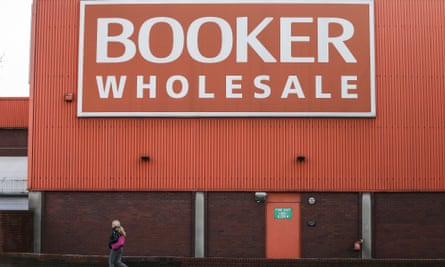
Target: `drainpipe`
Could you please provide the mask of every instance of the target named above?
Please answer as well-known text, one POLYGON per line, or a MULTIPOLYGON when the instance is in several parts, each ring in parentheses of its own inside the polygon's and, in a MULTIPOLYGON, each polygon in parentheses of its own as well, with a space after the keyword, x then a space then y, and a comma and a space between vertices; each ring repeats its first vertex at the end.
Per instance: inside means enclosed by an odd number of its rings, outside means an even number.
POLYGON ((362 193, 362 239, 363 241, 361 245, 362 258, 364 259, 368 259, 372 258, 372 216, 371 193, 362 193))

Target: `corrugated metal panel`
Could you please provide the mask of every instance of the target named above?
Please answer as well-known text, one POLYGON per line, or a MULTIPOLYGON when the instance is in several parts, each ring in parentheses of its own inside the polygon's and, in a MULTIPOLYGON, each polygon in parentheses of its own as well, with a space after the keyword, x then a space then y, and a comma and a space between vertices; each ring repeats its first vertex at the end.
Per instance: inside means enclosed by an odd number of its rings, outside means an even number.
POLYGON ((122 118, 76 118, 76 102, 68 103, 62 99, 65 92, 76 92, 79 0, 60 1, 35 0, 35 11, 37 30, 34 35, 34 64, 32 78, 33 115, 29 188, 36 190, 237 190, 298 191, 445 191, 445 99, 445 53, 443 47, 445 27, 445 0, 375 0, 375 9, 377 117, 373 119, 351 118, 122 118), (306 161, 298 162, 294 159, 299 154, 306 155, 306 161), (152 160, 145 162, 140 160, 140 155, 149 155, 152 160))
POLYGON ((0 97, 0 128, 27 128, 28 126, 29 99, 24 97, 0 97))

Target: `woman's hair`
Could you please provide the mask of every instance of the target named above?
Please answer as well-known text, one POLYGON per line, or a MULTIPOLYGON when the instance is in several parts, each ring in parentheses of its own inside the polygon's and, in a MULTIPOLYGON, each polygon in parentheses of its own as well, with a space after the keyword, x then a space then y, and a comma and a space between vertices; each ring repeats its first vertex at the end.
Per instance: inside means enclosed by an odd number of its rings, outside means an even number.
POLYGON ((126 238, 126 233, 123 226, 119 226, 115 229, 120 233, 118 234, 125 236, 126 238))
POLYGON ((120 221, 118 220, 113 220, 112 223, 112 228, 119 227, 120 227, 120 221))

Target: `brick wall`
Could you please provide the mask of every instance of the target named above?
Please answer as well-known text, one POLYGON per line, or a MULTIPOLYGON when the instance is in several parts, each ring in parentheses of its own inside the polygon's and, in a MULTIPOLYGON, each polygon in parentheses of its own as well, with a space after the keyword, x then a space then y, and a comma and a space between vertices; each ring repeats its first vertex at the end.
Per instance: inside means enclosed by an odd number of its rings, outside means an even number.
MULTIPOLYGON (((431 259, 422 260, 392 259, 367 260, 357 259, 251 259, 229 258, 197 258, 189 257, 185 258, 179 257, 130 257, 126 256, 123 261, 129 266, 134 267, 237 267, 386 267, 390 266, 395 267, 441 267, 445 266, 445 259, 439 259, 435 260, 431 259)), ((41 266, 62 267, 108 267, 106 256, 57 255, 39 254, 4 254, 0 253, 0 267, 37 267, 41 266)))
POLYGON ((232 257, 255 258, 261 258, 265 256, 265 208, 264 204, 255 203, 254 192, 223 192, 219 193, 215 192, 207 193, 207 235, 206 244, 207 242, 206 256, 211 257, 232 257))
MULTIPOLYGON (((42 252, 66 254, 103 255, 109 253, 106 245, 111 219, 118 218, 127 229, 128 239, 124 254, 129 255, 160 256, 194 256, 194 194, 186 192, 45 192, 44 197, 44 214, 42 236, 42 252)), ((206 257, 217 257, 261 258, 265 256, 265 205, 254 202, 254 192, 207 192, 206 197, 206 257)), ((312 194, 306 193, 302 195, 301 216, 301 239, 302 257, 307 258, 316 257, 320 258, 339 257, 360 257, 360 254, 352 249, 353 242, 360 238, 360 220, 359 193, 322 193, 312 194), (313 195, 317 200, 316 205, 308 205, 306 199, 313 195), (315 227, 310 227, 306 224, 312 220, 316 222, 315 227)))
POLYGON ((445 193, 374 193, 374 213, 375 217, 374 226, 374 243, 375 257, 380 258, 443 258, 445 254, 445 193))
POLYGON ((361 218, 360 195, 357 193, 305 193, 301 195, 301 246, 303 258, 348 258, 361 257, 360 252, 353 251, 353 242, 361 238, 361 218), (310 205, 307 201, 309 197, 315 197, 316 201, 315 205, 310 205), (314 222, 316 226, 309 226, 310 221, 314 222))
POLYGON ((33 252, 33 216, 32 211, 0 211, 0 252, 33 252))
POLYGON ((42 228, 42 252, 48 253, 96 255, 109 254, 107 243, 113 219, 119 219, 127 232, 127 243, 124 250, 124 255, 164 256, 168 255, 183 256, 192 256, 194 252, 192 243, 194 239, 193 194, 189 192, 178 192, 174 193, 164 192, 45 192, 44 197, 42 228))
MULTIPOLYGON (((45 192, 44 199, 42 230, 42 253, 98 255, 108 255, 107 243, 111 219, 119 218, 127 229, 128 238, 124 256, 176 256, 194 257, 194 194, 189 192, 45 192)), ((373 212, 374 258, 442 258, 445 253, 445 193, 373 193, 373 212)), ((353 243, 361 237, 361 210, 359 193, 303 193, 301 207, 301 254, 303 258, 361 258, 360 252, 353 251, 353 243), (315 197, 316 203, 312 206, 307 201, 309 197, 315 197), (308 225, 312 221, 316 225, 308 225)), ((265 205, 255 203, 253 192, 207 192, 206 197, 206 257, 264 258, 265 246, 265 205)), ((5 225, 11 226, 12 217, 1 216, 0 243, 3 249, 10 238, 2 238, 12 231, 5 231, 5 225)), ((28 226, 31 232, 32 224, 26 220, 28 226)), ((8 247, 9 252, 16 249, 8 247)))
MULTIPOLYGON (((173 193, 163 192, 45 192, 44 197, 42 228, 42 252, 47 253, 97 255, 103 255, 109 252, 106 246, 112 219, 118 218, 126 228, 128 236, 125 248, 124 255, 165 256, 194 256, 194 194, 189 192, 177 192, 173 193)), ((206 256, 213 257, 264 257, 264 231, 265 217, 264 204, 256 204, 253 193, 233 192, 212 192, 206 194, 206 256)))
MULTIPOLYGON (((336 258, 340 257, 351 258, 361 258, 361 253, 353 250, 353 243, 361 237, 361 220, 360 193, 303 193, 302 197, 301 210, 301 245, 303 258, 336 258), (309 205, 306 200, 311 196, 316 197, 316 205, 309 205), (315 227, 308 227, 309 220, 316 223, 315 227)), ((254 201, 254 193, 207 193, 208 226, 207 239, 208 244, 206 257, 231 257, 260 258, 265 257, 265 204, 259 204, 254 201)))

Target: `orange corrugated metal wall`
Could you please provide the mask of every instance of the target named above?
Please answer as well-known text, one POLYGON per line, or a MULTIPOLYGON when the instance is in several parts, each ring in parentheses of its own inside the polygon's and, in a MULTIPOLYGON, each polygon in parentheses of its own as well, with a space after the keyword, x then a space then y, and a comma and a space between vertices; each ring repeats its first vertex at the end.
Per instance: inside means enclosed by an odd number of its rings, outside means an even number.
POLYGON ((377 103, 377 117, 372 119, 362 118, 80 118, 76 118, 76 101, 67 104, 63 98, 65 92, 76 92, 79 19, 79 0, 34 0, 34 7, 33 62, 32 100, 32 127, 29 187, 33 190, 250 190, 285 191, 441 191, 445 190, 445 59, 443 44, 445 40, 445 0, 375 0, 376 99, 377 103), (295 157, 301 154, 306 156, 306 162, 296 162, 295 157), (146 163, 139 159, 144 153, 152 159, 146 163))
POLYGON ((29 101, 28 97, 0 97, 0 128, 28 128, 28 119, 29 105, 29 101))

